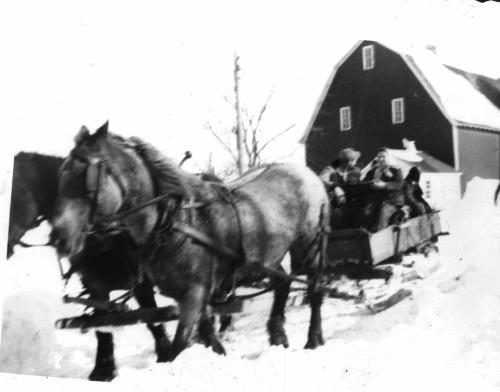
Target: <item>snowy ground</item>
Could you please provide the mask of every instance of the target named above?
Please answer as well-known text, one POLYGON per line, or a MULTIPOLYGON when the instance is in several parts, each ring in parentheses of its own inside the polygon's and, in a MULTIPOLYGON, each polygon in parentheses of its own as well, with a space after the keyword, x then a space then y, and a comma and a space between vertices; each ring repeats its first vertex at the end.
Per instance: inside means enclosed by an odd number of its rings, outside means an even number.
MULTIPOLYGON (((500 246, 497 240, 500 231, 500 211, 491 204, 496 181, 473 181, 463 201, 443 213, 443 221, 453 235, 440 238, 439 261, 441 268, 425 280, 412 284, 413 296, 386 311, 375 315, 361 315, 357 306, 351 302, 328 300, 323 309, 326 345, 314 351, 303 350, 307 332, 309 309, 304 306, 290 308, 287 314, 287 330, 291 347, 287 349, 269 347, 265 330, 267 310, 238 316, 233 330, 222 338, 229 355, 221 358, 198 344, 187 350, 172 364, 155 364, 152 339, 143 325, 115 330, 116 353, 120 374, 113 384, 122 389, 138 389, 145 385, 155 385, 172 390, 233 390, 237 386, 239 391, 324 390, 434 390, 496 390, 500 388, 500 334, 496 333, 500 320, 500 246)), ((92 368, 95 346, 94 334, 54 330, 53 321, 60 317, 78 314, 81 308, 61 304, 62 287, 56 261, 51 249, 17 249, 17 254, 3 266, 0 283, 5 300, 0 355, 0 372, 62 377, 85 378, 92 368)), ((171 336, 174 332, 175 322, 167 326, 171 336)))

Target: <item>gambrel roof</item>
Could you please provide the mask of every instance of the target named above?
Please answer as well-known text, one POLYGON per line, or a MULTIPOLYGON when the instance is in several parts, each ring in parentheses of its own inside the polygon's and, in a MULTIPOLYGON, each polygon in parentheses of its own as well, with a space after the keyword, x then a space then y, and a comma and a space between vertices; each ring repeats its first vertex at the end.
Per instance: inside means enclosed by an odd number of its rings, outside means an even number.
MULTIPOLYGON (((441 63, 436 55, 427 50, 412 50, 410 54, 405 51, 395 49, 387 45, 376 42, 399 55, 423 86, 444 115, 452 124, 463 127, 500 132, 500 110, 486 97, 466 78, 441 63)), ((331 87, 338 69, 359 47, 367 41, 358 41, 333 69, 322 92, 301 140, 304 144, 313 126, 322 104, 331 87)))
POLYGON ((460 69, 447 65, 446 67, 451 70, 465 78, 478 90, 485 96, 500 110, 500 80, 491 78, 487 76, 474 73, 460 69))

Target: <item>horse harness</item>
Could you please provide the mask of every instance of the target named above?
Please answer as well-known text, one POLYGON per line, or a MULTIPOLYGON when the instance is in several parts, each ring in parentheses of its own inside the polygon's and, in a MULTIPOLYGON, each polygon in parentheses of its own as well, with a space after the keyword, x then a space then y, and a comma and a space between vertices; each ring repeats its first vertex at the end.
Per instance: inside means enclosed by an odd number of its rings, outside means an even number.
MULTIPOLYGON (((151 248, 148 259, 152 260, 164 244, 159 239, 162 235, 171 230, 177 231, 206 248, 238 263, 245 265, 246 256, 241 242, 240 253, 215 240, 200 230, 193 227, 191 220, 191 211, 204 207, 215 202, 224 200, 233 207, 241 234, 242 233, 240 217, 237 210, 233 194, 240 186, 230 189, 223 184, 211 183, 212 189, 216 189, 217 197, 200 202, 190 200, 186 202, 180 195, 170 193, 161 195, 123 211, 119 211, 113 214, 107 215, 97 220, 97 213, 100 202, 100 194, 105 175, 110 175, 119 186, 123 199, 126 200, 126 187, 106 160, 96 159, 91 161, 85 157, 73 155, 74 158, 87 162, 86 183, 88 195, 91 201, 91 210, 87 235, 105 235, 121 229, 113 225, 126 217, 148 206, 160 204, 160 217, 151 235, 151 248), (187 211, 185 221, 174 220, 176 213, 182 210, 187 211), (165 201, 174 200, 173 208, 167 209, 165 201)), ((262 271, 265 275, 281 279, 283 282, 294 281, 332 292, 332 289, 319 285, 316 278, 312 282, 284 272, 267 267, 255 261, 254 265, 262 271)), ((308 250, 304 266, 319 252, 324 253, 323 244, 328 231, 322 222, 320 230, 308 250)), ((226 300, 219 303, 226 303, 231 300, 252 298, 270 291, 280 284, 266 288, 253 294, 238 296, 234 294, 236 287, 236 273, 234 273, 231 291, 226 300)), ((67 280, 79 269, 79 263, 75 263, 62 277, 67 280)), ((139 271, 138 284, 142 281, 144 272, 140 266, 139 271)), ((249 180, 253 181, 263 173, 249 180)), ((183 245, 182 239, 178 247, 183 245)), ((144 265, 140 261, 139 266, 144 265)))

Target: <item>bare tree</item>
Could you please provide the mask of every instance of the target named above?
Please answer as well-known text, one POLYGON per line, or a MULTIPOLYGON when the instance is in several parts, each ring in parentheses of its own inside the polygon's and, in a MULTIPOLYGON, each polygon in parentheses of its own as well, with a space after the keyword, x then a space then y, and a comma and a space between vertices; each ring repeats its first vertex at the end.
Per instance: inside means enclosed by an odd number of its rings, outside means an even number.
POLYGON ((260 166, 263 162, 263 153, 265 149, 277 139, 295 127, 295 123, 277 132, 272 136, 266 139, 264 138, 262 125, 264 117, 268 110, 270 101, 273 93, 270 93, 264 103, 255 114, 252 115, 245 105, 241 103, 239 92, 239 78, 238 74, 240 67, 238 62, 239 57, 235 55, 234 77, 235 89, 234 101, 225 97, 225 101, 233 106, 236 114, 234 122, 230 129, 215 129, 209 122, 206 127, 230 156, 240 175, 246 169, 260 166))

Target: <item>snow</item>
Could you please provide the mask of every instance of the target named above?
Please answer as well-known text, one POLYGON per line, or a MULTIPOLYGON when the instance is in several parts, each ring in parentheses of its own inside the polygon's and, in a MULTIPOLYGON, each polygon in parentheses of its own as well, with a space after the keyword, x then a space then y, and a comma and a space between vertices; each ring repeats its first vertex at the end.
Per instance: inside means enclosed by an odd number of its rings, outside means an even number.
POLYGON ((394 156, 396 158, 407 162, 414 163, 422 162, 423 158, 419 155, 418 156, 418 151, 409 151, 405 149, 387 149, 390 155, 394 156))
POLYGON ((415 50, 405 56, 414 62, 422 75, 423 82, 436 94, 439 101, 442 105, 447 115, 454 121, 500 129, 500 113, 496 107, 481 93, 472 86, 469 81, 445 67, 441 62, 438 56, 434 55, 429 51, 415 50))
MULTIPOLYGON (((291 347, 287 349, 268 346, 265 328, 268 307, 236 316, 234 328, 222 337, 228 354, 225 358, 202 346, 196 344, 182 353, 174 363, 156 364, 152 339, 144 325, 116 329, 115 340, 119 375, 111 385, 119 390, 140 390, 147 386, 156 390, 192 391, 197 390, 241 391, 322 390, 376 391, 467 390, 499 390, 500 380, 497 365, 500 360, 500 311, 500 286, 497 278, 500 273, 500 246, 497 240, 500 230, 500 210, 491 203, 497 181, 475 178, 469 185, 465 197, 443 213, 443 224, 452 234, 439 240, 440 253, 426 259, 421 256, 408 256, 405 261, 423 263, 439 262, 440 268, 425 279, 412 284, 413 295, 386 311, 373 315, 360 312, 360 306, 348 301, 328 299, 323 308, 325 346, 313 351, 303 349, 306 340, 309 315, 308 306, 295 306, 288 309, 286 327, 291 347)), ((85 379, 92 367, 95 350, 94 334, 55 330, 52 324, 56 318, 78 314, 82 308, 62 304, 60 299, 63 289, 54 255, 50 249, 16 249, 17 253, 2 269, 2 286, 5 298, 0 356, 0 372, 85 379)), ((174 333, 175 323, 169 323, 168 330, 171 337, 174 333)))

